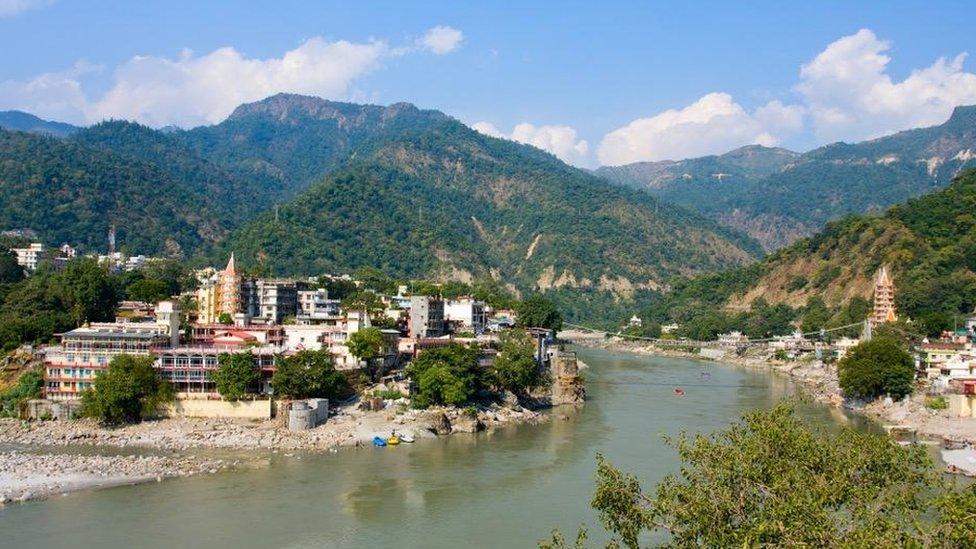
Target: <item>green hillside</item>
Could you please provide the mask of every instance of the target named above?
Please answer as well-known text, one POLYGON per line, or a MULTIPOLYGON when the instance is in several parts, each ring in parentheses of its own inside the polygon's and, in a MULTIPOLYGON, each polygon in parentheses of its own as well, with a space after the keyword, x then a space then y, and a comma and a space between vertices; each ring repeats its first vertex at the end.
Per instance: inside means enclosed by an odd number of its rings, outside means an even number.
POLYGON ((75 141, 24 133, 0 130, 0 228, 29 228, 35 230, 44 241, 50 244, 69 242, 87 249, 105 250, 109 227, 116 224, 119 244, 133 253, 187 256, 216 242, 226 235, 227 228, 219 221, 227 217, 203 189, 152 162, 84 145, 75 141))
POLYGON ((645 313, 650 318, 662 321, 678 321, 701 333, 743 327, 738 323, 751 316, 749 312, 757 307, 779 306, 783 314, 814 328, 822 324, 839 325, 863 319, 872 293, 875 274, 882 264, 888 264, 894 277, 899 314, 914 321, 916 330, 929 334, 961 324, 961 320, 973 312, 976 300, 976 168, 958 175, 948 187, 892 207, 882 215, 872 214, 848 217, 830 224, 815 236, 801 240, 752 266, 686 280, 676 284, 672 293, 652 298, 645 313))
POLYGON ((856 144, 836 143, 799 155, 778 149, 750 147, 719 156, 675 162, 641 163, 597 170, 599 175, 624 184, 646 188, 656 196, 694 209, 723 224, 743 231, 758 239, 768 251, 817 232, 828 221, 847 215, 883 210, 889 206, 946 186, 960 170, 976 165, 976 107, 957 107, 948 121, 940 126, 911 130, 856 144), (735 160, 734 153, 752 149, 755 162, 750 169, 735 160))
POLYGON ((608 301, 625 306, 634 295, 662 287, 672 277, 751 263, 760 252, 758 244, 682 208, 662 203, 644 192, 611 185, 538 149, 482 135, 443 115, 363 143, 351 161, 275 212, 267 212, 232 235, 221 252, 235 251, 243 262, 275 274, 319 273, 373 266, 397 276, 429 276, 466 280, 493 276, 520 291, 548 291, 570 308, 570 313, 592 318, 589 306, 609 311, 608 301))

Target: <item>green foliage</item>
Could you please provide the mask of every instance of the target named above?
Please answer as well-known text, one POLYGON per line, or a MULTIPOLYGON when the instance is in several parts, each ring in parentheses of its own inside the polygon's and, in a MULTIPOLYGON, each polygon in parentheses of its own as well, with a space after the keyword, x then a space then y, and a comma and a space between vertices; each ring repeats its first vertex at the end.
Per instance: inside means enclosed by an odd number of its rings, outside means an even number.
POLYGON ((348 393, 350 389, 347 379, 335 369, 331 355, 327 350, 318 351, 305 350, 288 357, 280 357, 276 359, 276 371, 271 380, 271 384, 276 394, 292 399, 315 398, 327 398, 334 402, 348 393))
POLYGON ((520 302, 516 306, 516 310, 519 325, 525 327, 546 328, 558 331, 562 328, 562 317, 554 302, 540 295, 536 294, 520 302))
POLYGON ((228 313, 224 312, 219 314, 218 319, 218 323, 225 325, 229 325, 233 324, 233 317, 228 313))
POLYGON ((154 358, 150 356, 136 356, 123 354, 113 357, 106 370, 97 374, 92 388, 82 391, 82 414, 95 418, 107 425, 114 425, 137 422, 156 413, 158 406, 172 400, 175 394, 173 386, 159 377, 153 366, 154 358))
POLYGON ((40 398, 42 393, 43 385, 43 371, 39 369, 24 372, 17 381, 17 384, 4 391, 0 391, 0 413, 5 413, 16 414, 20 404, 26 400, 40 398))
POLYGON ((218 368, 211 375, 211 379, 215 382, 218 393, 227 401, 238 401, 250 392, 252 386, 260 380, 260 373, 257 368, 255 358, 249 351, 239 353, 221 353, 218 357, 218 368))
MULTIPOLYGON (((972 487, 959 491, 944 483, 922 446, 895 446, 886 437, 845 428, 835 435, 814 429, 799 420, 786 402, 769 411, 751 412, 726 430, 712 435, 682 436, 672 442, 682 460, 681 474, 669 474, 649 493, 644 492, 636 476, 622 472, 598 455, 597 487, 591 503, 614 542, 634 548, 647 532, 667 532, 667 546, 688 547, 813 546, 818 547, 971 546, 976 530, 971 518, 976 510, 976 492, 972 487)), ((564 538, 557 535, 549 547, 566 547, 564 538)))
POLYGON ((24 273, 23 269, 17 262, 16 254, 10 250, 4 247, 0 247, 0 284, 6 284, 20 282, 24 277, 24 273))
POLYGON ((545 380, 535 359, 535 343, 533 338, 528 332, 518 329, 512 329, 501 333, 498 352, 490 372, 495 384, 498 388, 520 394, 527 390, 540 386, 545 380))
POLYGON ((838 363, 839 384, 846 395, 861 398, 875 398, 886 394, 898 399, 912 392, 915 373, 912 357, 897 340, 884 337, 875 337, 869 341, 863 342, 851 348, 838 363))
POLYGON ((5 287, 5 292, 0 309, 0 350, 6 352, 23 343, 43 343, 51 341, 55 333, 67 331, 86 321, 108 321, 113 319, 120 295, 117 280, 92 259, 77 259, 70 262, 64 270, 58 271, 43 268, 26 279, 5 287))
POLYGON ((407 368, 407 374, 416 386, 417 392, 413 398, 413 406, 420 408, 426 408, 432 405, 461 405, 470 401, 478 390, 482 387, 484 374, 478 364, 479 349, 456 344, 451 344, 446 346, 429 349, 422 352, 407 368))
POLYGON ((318 286, 325 288, 330 299, 334 299, 343 300, 347 297, 358 291, 357 285, 351 280, 346 280, 341 278, 321 277, 318 281, 318 286))
POLYGON ((382 311, 385 307, 379 295, 371 291, 356 291, 342 299, 341 306, 344 310, 363 310, 372 313, 382 311))
POLYGON ((350 335, 347 345, 351 354, 358 359, 369 362, 379 357, 384 345, 383 335, 379 329, 372 327, 361 329, 350 335))
POLYGON ((948 409, 948 403, 947 399, 943 396, 929 396, 925 398, 924 404, 926 408, 934 410, 944 410, 948 409))

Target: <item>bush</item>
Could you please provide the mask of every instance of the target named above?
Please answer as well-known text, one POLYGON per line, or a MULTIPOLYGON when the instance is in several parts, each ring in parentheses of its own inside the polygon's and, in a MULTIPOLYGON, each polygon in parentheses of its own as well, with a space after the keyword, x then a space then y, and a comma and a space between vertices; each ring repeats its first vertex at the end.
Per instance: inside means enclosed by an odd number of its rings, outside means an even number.
POLYGON ((416 385, 417 391, 413 398, 414 407, 423 408, 438 404, 447 405, 459 405, 467 403, 483 385, 483 375, 478 366, 479 349, 458 344, 452 344, 444 347, 433 348, 422 352, 407 368, 407 374, 416 385))
POLYGON ((943 410, 948 409, 948 403, 947 399, 943 396, 933 396, 931 397, 926 397, 924 403, 925 407, 929 409, 936 410, 943 410))
POLYGON ((289 357, 278 357, 276 365, 276 371, 270 382, 276 394, 292 399, 313 398, 327 398, 334 402, 350 391, 347 378, 335 369, 331 355, 327 350, 316 351, 306 350, 289 357))
POLYGON ((518 394, 542 384, 544 380, 538 364, 535 359, 535 343, 532 337, 524 330, 514 329, 501 333, 499 350, 491 370, 492 377, 496 386, 500 389, 506 390, 518 394))
POLYGON ((861 398, 875 398, 886 394, 899 399, 912 392, 915 372, 912 357, 897 340, 884 337, 877 337, 851 348, 838 364, 839 383, 846 395, 861 398))
POLYGON ((249 352, 241 353, 221 353, 218 357, 218 369, 211 374, 211 378, 215 382, 218 393, 225 399, 231 401, 239 400, 247 394, 252 386, 260 379, 260 374, 257 368, 254 356, 249 352))
POLYGON ((107 425, 116 425, 124 423, 133 423, 155 414, 160 404, 173 400, 176 392, 172 385, 159 377, 153 366, 154 358, 150 356, 137 356, 122 354, 114 357, 106 370, 97 375, 93 387, 82 392, 82 412, 85 416, 95 418, 107 425))
MULTIPOLYGON (((846 428, 835 434, 813 428, 798 419, 788 404, 781 404, 772 410, 752 412, 725 430, 711 435, 684 436, 671 441, 682 461, 680 473, 667 475, 652 492, 644 492, 638 477, 619 470, 598 455, 596 489, 591 502, 612 542, 608 546, 636 547, 652 533, 667 536, 668 547, 972 547, 976 540, 976 485, 959 490, 942 481, 926 450, 918 445, 903 447, 893 444, 887 437, 846 428)), ((564 538, 556 533, 546 547, 568 547, 564 538)))

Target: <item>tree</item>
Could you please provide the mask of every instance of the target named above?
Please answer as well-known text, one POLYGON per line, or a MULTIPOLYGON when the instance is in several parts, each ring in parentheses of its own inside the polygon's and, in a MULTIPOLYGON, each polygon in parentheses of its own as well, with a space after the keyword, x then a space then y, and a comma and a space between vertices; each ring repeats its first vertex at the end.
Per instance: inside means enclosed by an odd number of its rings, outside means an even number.
POLYGON ((384 339, 382 333, 378 328, 372 327, 368 327, 359 330, 350 335, 349 340, 346 345, 353 356, 368 363, 380 357, 384 344, 384 339))
POLYGON ((224 312, 219 314, 218 321, 220 324, 227 325, 233 324, 233 317, 228 313, 224 312))
POLYGON ((341 306, 343 310, 363 310, 368 312, 377 311, 382 311, 385 306, 379 296, 375 293, 371 291, 358 291, 349 295, 341 301, 341 306))
POLYGON ((518 316, 518 321, 521 326, 528 327, 546 328, 558 331, 562 326, 562 317, 554 302, 540 295, 534 295, 516 305, 516 312, 518 316))
POLYGON ((536 346, 534 340, 530 334, 524 330, 514 329, 502 332, 500 339, 499 350, 491 370, 495 383, 499 388, 518 394, 543 384, 543 376, 535 357, 536 346))
POLYGON ((221 353, 218 357, 218 368, 211 375, 211 379, 215 382, 218 393, 225 399, 231 401, 239 400, 247 394, 251 386, 259 381, 260 373, 257 368, 255 358, 249 351, 240 353, 221 353))
POLYGON ((874 398, 887 394, 899 399, 912 392, 915 373, 912 357, 897 340, 885 337, 875 337, 869 341, 863 342, 851 348, 838 363, 839 384, 846 395, 861 398, 874 398))
POLYGON ((163 280, 154 278, 143 278, 127 286, 126 291, 129 299, 151 303, 155 303, 167 299, 171 296, 171 288, 170 284, 163 280))
MULTIPOLYGON (((598 511, 602 524, 618 543, 634 548, 645 533, 668 532, 668 545, 682 547, 807 546, 823 547, 948 546, 970 546, 976 538, 976 521, 970 520, 976 510, 976 492, 972 486, 962 492, 948 487, 921 446, 898 447, 883 435, 862 433, 848 427, 833 435, 813 428, 796 418, 790 403, 781 403, 771 410, 751 412, 724 431, 708 436, 682 436, 669 442, 677 449, 682 462, 681 473, 666 476, 650 495, 644 492, 636 476, 620 471, 598 455, 597 486, 591 504, 598 511)), ((556 535, 549 547, 565 547, 561 536, 556 535)))
POLYGON ((17 257, 15 253, 6 248, 0 247, 0 283, 15 283, 24 279, 24 270, 17 262, 17 257))
POLYGON ((66 296, 70 312, 76 325, 91 321, 109 321, 114 318, 120 297, 120 290, 116 280, 109 273, 107 267, 100 265, 93 259, 82 258, 68 262, 63 272, 58 276, 62 289, 66 296))
POLYGON ((478 364, 479 350, 473 347, 469 347, 454 343, 443 347, 439 347, 423 351, 407 368, 407 374, 417 386, 417 392, 413 398, 413 405, 419 408, 425 408, 435 404, 460 405, 469 401, 482 386, 483 376, 478 364))
POLYGON ((176 392, 172 385, 159 377, 153 366, 154 358, 150 356, 137 356, 123 354, 113 357, 106 370, 97 374, 92 388, 86 389, 82 394, 82 413, 87 416, 99 419, 103 424, 112 425, 137 422, 156 413, 158 406, 173 399, 176 392))
POLYGON ((331 356, 327 350, 316 351, 306 350, 289 357, 279 357, 276 362, 276 371, 271 381, 272 386, 277 394, 293 399, 312 398, 327 398, 331 400, 338 400, 349 388, 346 378, 335 369, 331 356))

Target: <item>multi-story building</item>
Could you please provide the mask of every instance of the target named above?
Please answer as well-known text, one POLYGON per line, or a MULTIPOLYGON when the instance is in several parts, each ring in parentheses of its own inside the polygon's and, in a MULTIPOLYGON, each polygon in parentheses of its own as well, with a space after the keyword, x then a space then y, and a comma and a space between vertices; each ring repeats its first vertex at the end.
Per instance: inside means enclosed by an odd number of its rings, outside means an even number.
POLYGON ((325 289, 319 288, 314 290, 305 289, 297 291, 298 307, 296 316, 298 323, 310 324, 324 322, 336 319, 340 314, 340 300, 328 299, 328 293, 325 289))
POLYGON ((477 335, 483 333, 487 324, 487 316, 485 303, 477 300, 471 297, 464 297, 457 299, 444 301, 443 309, 444 311, 444 319, 452 328, 456 332, 465 331, 469 331, 477 335))
POLYGON ((112 358, 120 354, 149 355, 153 349, 174 346, 179 343, 179 308, 170 302, 172 312, 153 322, 133 322, 91 323, 63 334, 60 347, 48 351, 45 356, 44 394, 48 399, 63 400, 77 398, 81 392, 91 386, 96 375, 107 368, 112 358))
POLYGON ((28 271, 36 271, 39 264, 44 258, 45 252, 45 246, 40 242, 31 243, 25 248, 14 248, 10 249, 16 254, 18 264, 28 271))
POLYGON ((256 284, 256 295, 257 299, 255 317, 264 319, 269 322, 280 323, 287 317, 297 317, 299 313, 299 291, 307 291, 307 283, 282 279, 257 279, 256 284))
POLYGON ((444 302, 439 297, 427 296, 412 296, 410 300, 409 336, 416 339, 439 337, 445 335, 444 302))
POLYGON ((275 358, 281 354, 281 348, 269 346, 251 347, 245 349, 233 346, 216 346, 186 346, 166 348, 156 348, 151 352, 156 358, 155 367, 162 378, 172 383, 179 393, 194 393, 217 394, 216 386, 210 376, 218 367, 220 354, 227 353, 248 352, 254 356, 256 367, 261 371, 261 378, 251 390, 257 394, 271 394, 270 380, 275 370, 275 358))

